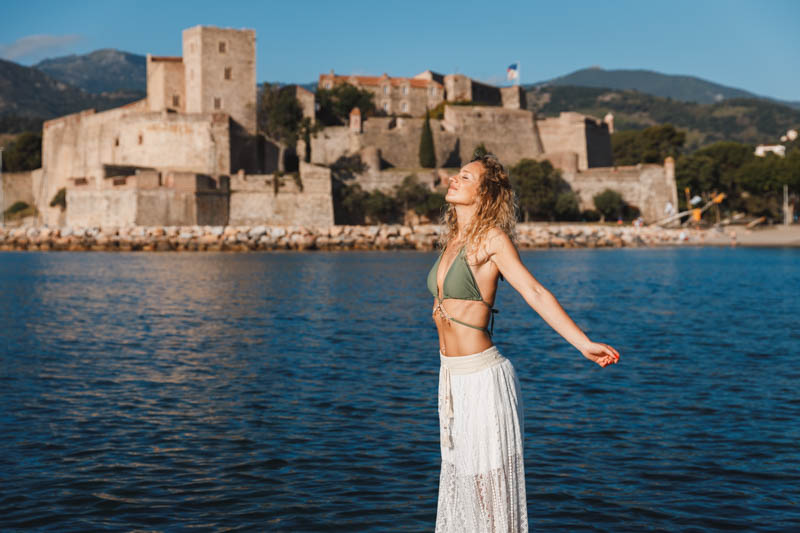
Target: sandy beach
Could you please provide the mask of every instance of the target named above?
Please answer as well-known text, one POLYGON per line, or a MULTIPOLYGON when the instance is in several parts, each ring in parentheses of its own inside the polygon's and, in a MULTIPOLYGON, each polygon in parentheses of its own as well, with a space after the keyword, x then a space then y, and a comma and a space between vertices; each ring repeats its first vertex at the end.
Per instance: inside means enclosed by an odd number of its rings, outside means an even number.
POLYGON ((777 225, 761 228, 748 229, 742 226, 729 227, 718 230, 711 229, 703 232, 705 244, 714 245, 730 245, 734 243, 740 246, 800 246, 800 225, 777 225))

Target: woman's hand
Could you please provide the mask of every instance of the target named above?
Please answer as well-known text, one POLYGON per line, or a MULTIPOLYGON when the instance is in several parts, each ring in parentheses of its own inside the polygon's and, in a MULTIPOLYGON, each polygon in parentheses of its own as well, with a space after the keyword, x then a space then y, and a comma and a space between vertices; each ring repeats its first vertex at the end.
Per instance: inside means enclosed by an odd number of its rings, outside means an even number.
POLYGON ((616 364, 619 360, 620 356, 616 349, 606 344, 601 343, 591 342, 585 348, 581 349, 581 353, 588 359, 604 367, 610 364, 616 364))

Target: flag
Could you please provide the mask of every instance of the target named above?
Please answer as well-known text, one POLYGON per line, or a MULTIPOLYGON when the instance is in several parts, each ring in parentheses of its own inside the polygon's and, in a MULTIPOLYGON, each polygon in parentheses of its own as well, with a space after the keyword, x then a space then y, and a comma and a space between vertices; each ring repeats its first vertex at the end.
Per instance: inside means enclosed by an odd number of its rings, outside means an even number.
POLYGON ((510 65, 507 69, 507 78, 508 80, 512 80, 517 79, 519 75, 518 69, 518 65, 519 64, 515 63, 510 65))

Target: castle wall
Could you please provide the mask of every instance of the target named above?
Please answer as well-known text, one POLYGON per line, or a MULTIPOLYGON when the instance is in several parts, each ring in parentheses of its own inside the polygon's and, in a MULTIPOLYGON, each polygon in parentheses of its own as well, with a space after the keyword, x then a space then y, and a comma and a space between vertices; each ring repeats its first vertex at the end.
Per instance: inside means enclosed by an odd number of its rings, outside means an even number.
POLYGON ((184 67, 181 57, 159 57, 148 54, 146 66, 147 70, 147 102, 149 111, 171 110, 182 113, 185 109, 185 90, 184 67))
POLYGON ((43 177, 38 189, 33 191, 45 224, 54 224, 59 210, 49 207, 50 200, 59 188, 84 181, 95 188, 106 187, 104 165, 147 167, 197 172, 212 175, 227 174, 230 170, 230 139, 227 115, 189 115, 163 112, 159 113, 145 112, 136 106, 119 108, 101 113, 90 110, 46 122, 43 129, 42 162, 43 177))
POLYGON ((198 26, 183 31, 183 60, 186 70, 186 112, 191 113, 209 113, 220 112, 228 114, 251 135, 256 134, 256 101, 257 95, 255 65, 255 32, 251 30, 237 30, 198 26))
POLYGON ((169 173, 164 180, 170 187, 160 186, 157 172, 151 171, 126 178, 123 184, 110 188, 98 189, 87 186, 68 186, 66 195, 67 207, 65 220, 67 225, 88 227, 93 226, 116 226, 120 227, 136 225, 150 226, 155 225, 175 226, 198 225, 226 225, 228 218, 228 190, 209 188, 209 178, 191 173, 169 173))
POLYGON ((416 175, 418 182, 432 190, 434 190, 436 186, 440 181, 438 171, 430 169, 419 168, 415 169, 388 169, 376 172, 370 172, 356 176, 354 182, 359 184, 364 190, 369 191, 378 190, 387 194, 393 194, 396 187, 400 186, 406 177, 412 175, 416 175))
POLYGON ((459 141, 460 165, 470 161, 475 147, 482 143, 506 165, 513 165, 523 158, 535 159, 541 155, 539 140, 534 127, 534 115, 530 111, 481 106, 446 106, 442 127, 456 136, 459 141))
POLYGON ((524 90, 519 86, 512 86, 510 87, 503 87, 499 89, 500 91, 502 102, 502 107, 512 109, 527 109, 526 94, 524 90))
POLYGON ((557 117, 551 117, 537 120, 537 125, 543 148, 546 154, 552 153, 557 154, 568 152, 575 152, 578 156, 578 170, 585 170, 589 168, 589 161, 587 147, 585 116, 579 113, 571 112, 563 112, 557 117))
POLYGON ((231 176, 230 212, 229 225, 299 225, 317 227, 326 227, 334 224, 330 169, 300 162, 300 178, 302 189, 291 176, 285 175, 278 178, 280 184, 276 195, 275 188, 275 175, 246 175, 240 174, 231 176))
POLYGON ((608 188, 619 192, 627 203, 638 208, 646 222, 651 223, 663 217, 664 210, 667 200, 677 206, 677 191, 674 174, 674 162, 668 160, 665 165, 643 164, 632 166, 596 168, 575 172, 569 171, 561 174, 579 196, 581 209, 595 209, 593 197, 608 188))
POLYGON ((0 205, 0 211, 3 212, 17 202, 24 202, 29 205, 35 205, 35 201, 33 191, 33 173, 36 171, 28 171, 24 172, 2 172, 3 201, 3 205, 0 205))
MULTIPOLYGON (((476 146, 482 143, 505 163, 513 165, 522 158, 536 158, 541 155, 531 111, 482 106, 446 106, 443 120, 430 120, 438 167, 459 167, 469 161, 476 146)), ((411 169, 419 168, 419 144, 424 120, 420 118, 403 118, 371 117, 363 122, 363 133, 353 133, 346 127, 329 127, 312 137, 312 161, 317 164, 330 165, 343 155, 354 155, 366 147, 378 148, 385 163, 392 167, 411 169)))

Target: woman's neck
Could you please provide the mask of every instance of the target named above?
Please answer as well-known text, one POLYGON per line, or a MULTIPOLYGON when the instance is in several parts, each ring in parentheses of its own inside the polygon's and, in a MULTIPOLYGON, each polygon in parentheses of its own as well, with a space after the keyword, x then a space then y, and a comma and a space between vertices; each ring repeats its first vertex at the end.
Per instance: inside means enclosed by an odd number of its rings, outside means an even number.
POLYGON ((468 205, 456 205, 455 207, 457 218, 457 225, 459 238, 463 236, 472 219, 475 214, 478 205, 473 203, 468 205))

